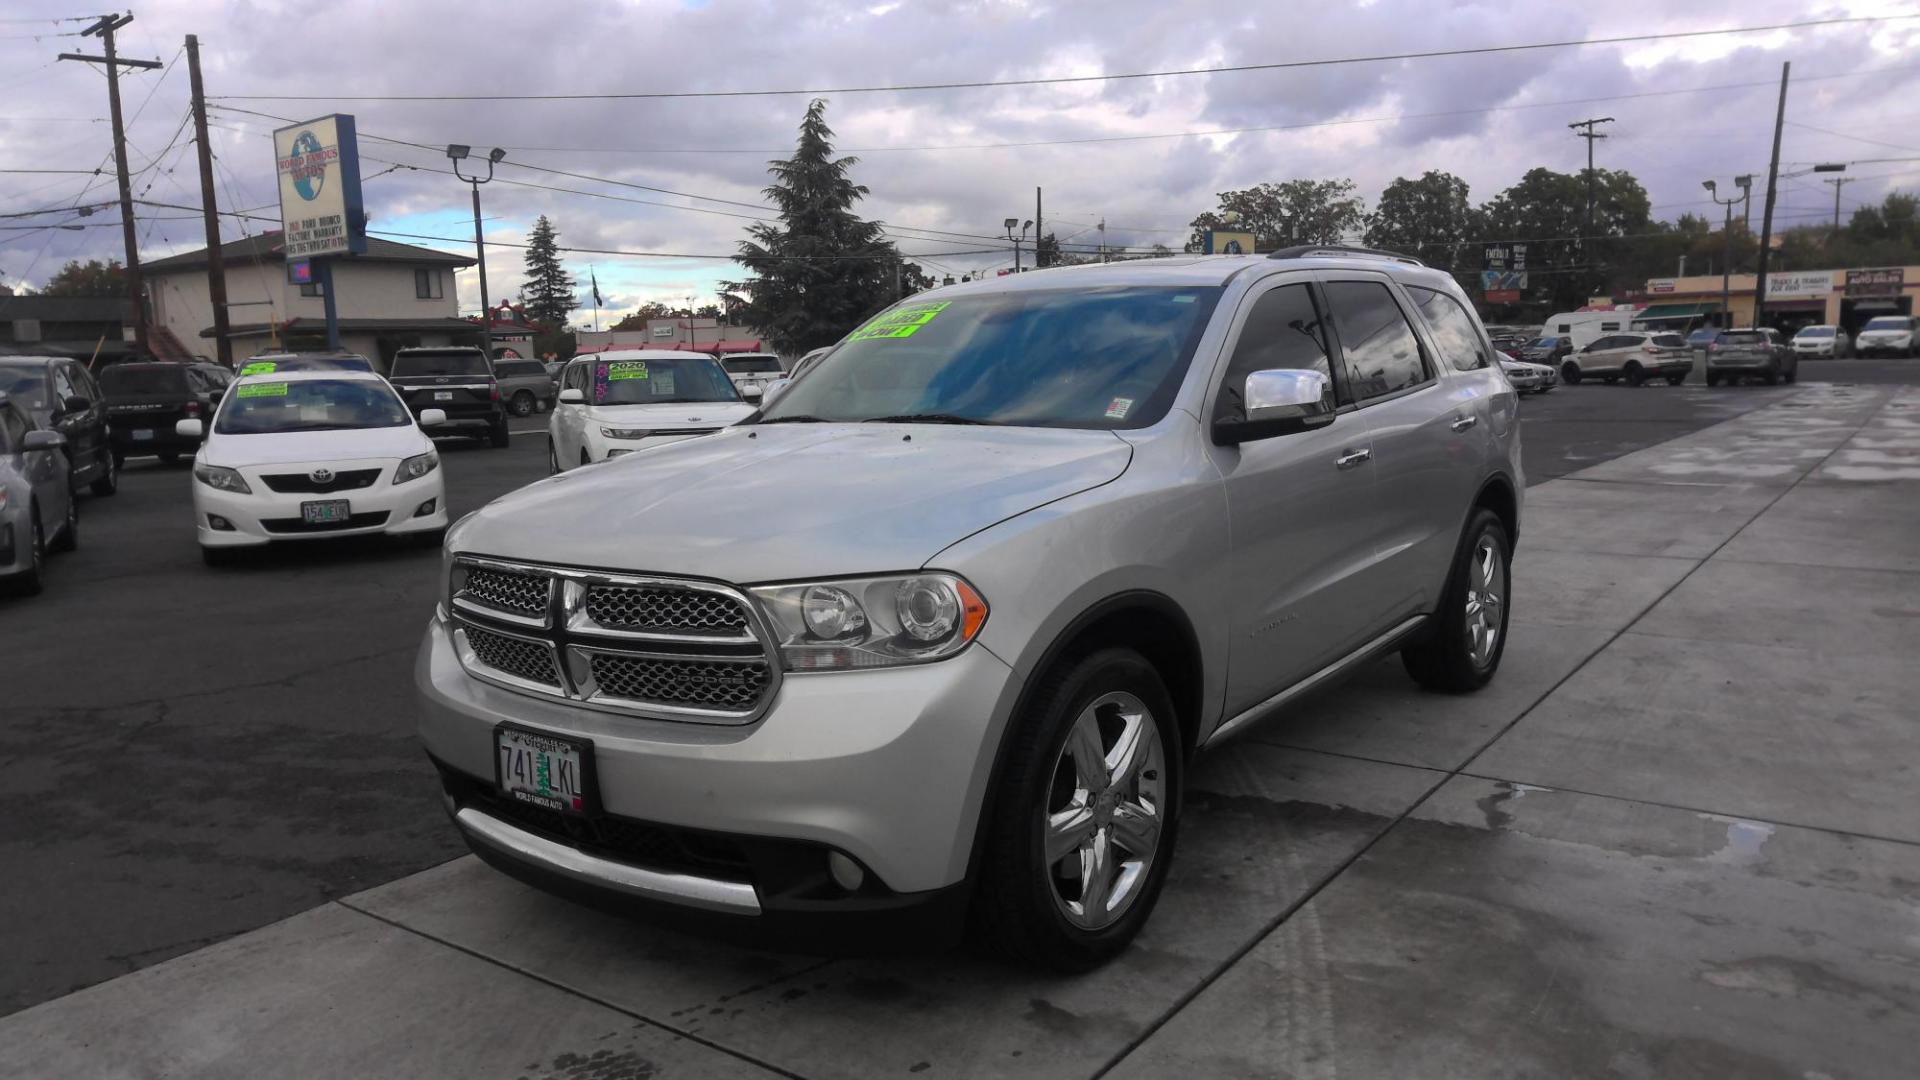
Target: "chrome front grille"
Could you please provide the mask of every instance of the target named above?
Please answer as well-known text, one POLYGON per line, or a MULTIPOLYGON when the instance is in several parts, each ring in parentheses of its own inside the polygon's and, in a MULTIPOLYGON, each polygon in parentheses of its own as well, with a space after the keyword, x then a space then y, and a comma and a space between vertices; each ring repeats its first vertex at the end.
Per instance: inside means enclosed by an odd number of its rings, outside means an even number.
POLYGON ((781 677, 771 638, 746 595, 730 587, 704 582, 539 566, 462 555, 455 560, 449 607, 461 662, 472 676, 522 692, 571 700, 590 707, 659 718, 735 724, 755 721, 770 704, 781 677))

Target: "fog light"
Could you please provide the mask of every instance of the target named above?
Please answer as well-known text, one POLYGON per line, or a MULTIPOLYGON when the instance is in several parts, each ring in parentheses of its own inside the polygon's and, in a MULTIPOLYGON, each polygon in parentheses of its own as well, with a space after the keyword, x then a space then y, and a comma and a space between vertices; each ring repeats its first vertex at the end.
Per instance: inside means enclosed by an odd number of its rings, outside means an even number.
POLYGON ((435 512, 437 504, 437 497, 426 500, 420 504, 412 515, 414 517, 423 517, 432 515, 435 512))
POLYGON ((230 521, 218 515, 210 515, 208 517, 208 523, 210 528, 215 531, 224 531, 228 532, 235 531, 234 527, 230 521))
POLYGON ((629 448, 617 448, 608 450, 606 456, 607 460, 613 457, 620 456, 633 452, 629 448))
POLYGON ((845 890, 851 892, 859 890, 864 882, 865 872, 861 866, 850 857, 838 851, 831 851, 828 855, 828 865, 831 877, 835 883, 845 890))

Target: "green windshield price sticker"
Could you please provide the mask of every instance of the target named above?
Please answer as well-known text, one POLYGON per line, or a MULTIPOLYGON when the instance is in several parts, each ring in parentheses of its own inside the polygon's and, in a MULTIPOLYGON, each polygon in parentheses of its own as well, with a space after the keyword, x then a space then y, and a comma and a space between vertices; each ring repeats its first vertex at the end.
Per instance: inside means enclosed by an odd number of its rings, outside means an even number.
POLYGON ((617 362, 609 365, 607 378, 609 382, 635 379, 644 380, 650 378, 646 362, 617 362))
POLYGON ((278 383, 243 384, 237 389, 237 396, 241 399, 271 397, 287 397, 289 383, 282 382, 278 383))
POLYGON ((912 337, 950 305, 950 302, 931 302, 901 306, 883 313, 851 334, 847 340, 896 339, 912 337))
POLYGON ((243 377, 253 375, 274 373, 277 369, 277 363, 270 361, 257 361, 248 363, 241 368, 239 375, 243 377))

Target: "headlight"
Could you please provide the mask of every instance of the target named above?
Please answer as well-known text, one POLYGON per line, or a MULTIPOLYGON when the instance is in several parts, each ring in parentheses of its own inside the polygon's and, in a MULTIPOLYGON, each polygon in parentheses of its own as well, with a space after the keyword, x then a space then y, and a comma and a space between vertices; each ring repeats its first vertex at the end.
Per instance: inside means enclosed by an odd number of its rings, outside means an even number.
POLYGON ((600 427, 600 432, 603 437, 614 439, 642 439, 648 437, 654 433, 649 429, 614 428, 600 427))
POLYGON ((796 672, 872 668, 939 660, 958 653, 978 634, 988 615, 987 603, 965 580, 944 572, 752 588, 772 622, 785 668, 796 672))
POLYGON ((430 451, 408 458, 402 461, 396 470, 392 483, 397 485, 426 475, 436 469, 438 465, 437 451, 430 451))
POLYGON ((193 470, 196 479, 214 489, 233 493, 250 494, 251 490, 244 478, 234 469, 196 463, 193 470))

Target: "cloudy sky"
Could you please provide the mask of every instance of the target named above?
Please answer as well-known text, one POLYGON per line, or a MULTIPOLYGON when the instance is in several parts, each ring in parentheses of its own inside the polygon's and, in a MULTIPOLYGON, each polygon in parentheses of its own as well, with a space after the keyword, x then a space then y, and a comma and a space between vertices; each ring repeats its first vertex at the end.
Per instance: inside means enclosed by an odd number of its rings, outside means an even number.
MULTIPOLYGON (((506 148, 507 162, 483 193, 489 242, 520 244, 537 215, 550 215, 568 246, 635 254, 569 255, 582 283, 593 268, 612 315, 648 300, 709 302, 734 269, 727 256, 762 204, 766 160, 789 149, 805 96, 551 101, 348 101, 330 95, 592 94, 864 87, 1160 71, 1723 28, 1852 16, 1920 14, 1920 2, 1617 3, 1580 6, 1506 0, 1451 5, 1424 0, 1323 4, 1142 0, 840 3, 829 0, 460 0, 310 2, 166 0, 141 5, 119 39, 122 56, 174 62, 187 32, 200 35, 223 208, 276 214, 270 130, 282 121, 344 111, 358 117, 370 227, 434 247, 471 252, 469 199, 439 151, 375 140, 506 148)), ((1475 56, 1019 87, 830 94, 829 119, 872 194, 860 210, 896 229, 898 244, 938 274, 1011 264, 1000 221, 1033 216, 1035 185, 1045 187, 1045 224, 1069 243, 1121 245, 1181 244, 1187 222, 1222 190, 1293 177, 1352 177, 1370 203, 1392 178, 1440 168, 1464 177, 1482 202, 1537 165, 1573 172, 1585 161, 1567 122, 1613 115, 1598 162, 1635 173, 1651 191, 1656 217, 1711 211, 1699 182, 1766 168, 1780 62, 1794 64, 1782 171, 1819 161, 1853 161, 1843 208, 1920 186, 1920 17, 1878 23, 1475 56)), ((96 40, 67 36, 77 1, 13 0, 0 9, 0 170, 67 169, 82 173, 0 172, 0 215, 112 199, 111 175, 88 177, 110 151, 104 81, 94 66, 53 60, 59 51, 98 51, 96 40)), ((122 81, 137 198, 197 208, 184 58, 165 71, 131 73, 122 81)), ((119 255, 117 218, 0 217, 0 283, 37 286, 69 259, 119 255), (52 231, 16 227, 69 219, 92 227, 52 231)), ((197 214, 144 206, 139 231, 145 258, 203 246, 197 214)), ((1782 181, 1779 217, 1789 224, 1832 214, 1832 189, 1807 177, 1782 181)), ((492 296, 513 295, 522 280, 519 250, 489 248, 492 296)), ((462 304, 478 310, 476 275, 461 274, 462 304)), ((227 220, 227 238, 272 222, 227 220)))

